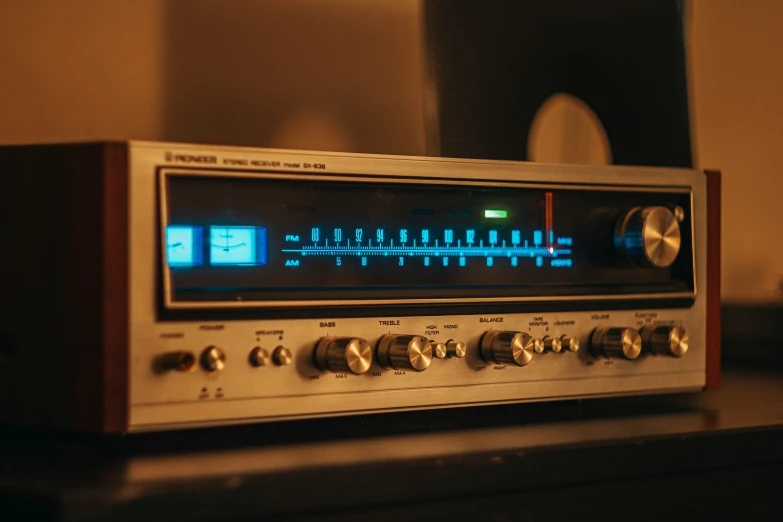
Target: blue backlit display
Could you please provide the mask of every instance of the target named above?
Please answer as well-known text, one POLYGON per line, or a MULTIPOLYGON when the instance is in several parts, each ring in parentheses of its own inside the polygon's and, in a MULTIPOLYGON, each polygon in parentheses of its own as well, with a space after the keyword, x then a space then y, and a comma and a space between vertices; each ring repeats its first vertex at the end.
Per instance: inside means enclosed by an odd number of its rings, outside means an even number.
MULTIPOLYGON (((470 267, 469 258, 482 258, 484 267, 508 266, 513 267, 520 266, 519 257, 533 259, 535 263, 525 266, 569 268, 573 265, 571 261, 545 264, 543 260, 571 257, 573 240, 569 237, 556 236, 551 229, 547 234, 550 245, 543 244, 545 234, 540 230, 529 231, 534 244, 530 245, 528 239, 524 239, 521 231, 517 229, 503 231, 494 229, 479 231, 472 228, 461 231, 450 228, 439 231, 427 228, 416 229, 402 228, 398 230, 383 228, 375 229, 374 240, 362 241, 343 240, 342 227, 329 230, 331 240, 318 241, 325 235, 321 227, 311 227, 309 236, 312 242, 297 245, 302 234, 290 233, 285 235, 287 245, 279 250, 288 260, 297 257, 315 259, 333 258, 335 266, 343 266, 344 258, 361 257, 360 267, 368 267, 375 262, 383 265, 384 259, 392 256, 397 257, 397 267, 413 265, 425 267, 437 266, 430 260, 431 256, 442 258, 440 266, 449 267, 449 257, 458 257, 458 267, 470 267), (392 238, 400 238, 384 241, 388 229, 392 238), (406 263, 405 257, 415 258, 406 263), (455 236, 465 238, 455 240, 455 236), (410 237, 416 238, 409 242, 410 237)), ((362 228, 355 228, 354 238, 363 238, 362 228)))
POLYGON ((265 265, 267 260, 266 251, 266 229, 262 227, 242 226, 210 226, 210 264, 215 265, 265 265))
POLYGON ((184 226, 168 226, 166 229, 166 244, 167 262, 169 266, 198 266, 202 264, 202 231, 201 227, 184 226))

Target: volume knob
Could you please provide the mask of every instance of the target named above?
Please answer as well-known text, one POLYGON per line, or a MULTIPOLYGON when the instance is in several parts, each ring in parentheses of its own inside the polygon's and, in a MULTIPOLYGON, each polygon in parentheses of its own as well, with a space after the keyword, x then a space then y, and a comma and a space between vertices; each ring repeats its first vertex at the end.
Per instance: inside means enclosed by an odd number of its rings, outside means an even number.
POLYGON ((495 330, 486 332, 483 337, 481 343, 481 352, 485 362, 505 365, 508 364, 523 366, 529 363, 533 357, 533 353, 543 351, 543 342, 539 339, 535 339, 523 332, 507 331, 499 331, 495 330))
POLYGON ((636 207, 627 212, 617 221, 614 238, 615 246, 619 251, 624 253, 630 262, 638 266, 656 268, 666 268, 674 262, 679 252, 681 244, 681 233, 679 223, 684 215, 681 209, 676 213, 665 207, 659 206, 651 207, 636 207))
POLYGON ((629 360, 633 360, 640 356, 642 345, 642 340, 638 332, 632 328, 615 328, 597 328, 591 337, 591 347, 593 354, 597 357, 603 356, 609 358, 624 358, 629 360))
POLYGON ((682 357, 688 350, 689 337, 686 331, 682 328, 678 326, 650 326, 642 329, 641 336, 644 347, 652 353, 663 355, 669 355, 677 357, 682 357))
POLYGON ((317 343, 315 351, 315 363, 321 371, 331 371, 337 373, 353 373, 359 375, 367 372, 372 364, 372 346, 365 340, 360 338, 346 337, 324 337, 317 343))
POLYGON ((378 358, 382 367, 393 369, 423 371, 429 367, 432 360, 432 346, 425 337, 417 335, 393 334, 387 334, 382 337, 378 345, 378 358))

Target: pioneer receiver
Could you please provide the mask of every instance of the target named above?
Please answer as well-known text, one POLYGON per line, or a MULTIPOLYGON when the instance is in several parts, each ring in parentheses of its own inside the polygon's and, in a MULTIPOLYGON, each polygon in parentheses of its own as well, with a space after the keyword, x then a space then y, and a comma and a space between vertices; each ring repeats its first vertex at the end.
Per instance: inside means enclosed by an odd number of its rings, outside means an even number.
POLYGON ((101 432, 127 432, 442 407, 697 390, 718 384, 720 174, 682 169, 545 165, 509 162, 328 153, 140 142, 0 147, 0 173, 3 185, 0 340, 0 414, 3 422, 101 432))

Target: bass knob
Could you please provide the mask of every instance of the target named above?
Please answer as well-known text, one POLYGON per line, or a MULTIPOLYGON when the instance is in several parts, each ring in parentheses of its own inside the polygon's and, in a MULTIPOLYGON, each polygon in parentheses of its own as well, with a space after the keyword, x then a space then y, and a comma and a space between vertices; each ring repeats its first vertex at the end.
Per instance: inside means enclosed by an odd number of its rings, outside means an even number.
POLYGON ((324 337, 317 344, 315 350, 315 358, 316 366, 322 371, 329 371, 337 373, 351 373, 359 375, 368 372, 372 364, 372 347, 365 339, 350 337, 324 337))
POLYGON ((379 342, 377 352, 380 365, 388 369, 403 370, 424 371, 431 365, 433 349, 427 338, 418 335, 396 334, 388 334, 383 336, 379 342))

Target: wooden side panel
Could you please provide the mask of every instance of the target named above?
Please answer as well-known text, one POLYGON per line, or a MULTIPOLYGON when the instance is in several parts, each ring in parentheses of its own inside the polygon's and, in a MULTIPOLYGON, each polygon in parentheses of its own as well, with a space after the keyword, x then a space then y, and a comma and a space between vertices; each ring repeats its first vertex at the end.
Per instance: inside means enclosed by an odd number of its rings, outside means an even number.
POLYGON ((76 145, 14 147, 0 148, 0 178, 10 190, 2 195, 4 211, 0 223, 13 250, 0 257, 0 274, 3 284, 0 306, 0 329, 11 341, 13 355, 0 364, 0 422, 84 431, 121 431, 127 424, 127 255, 127 183, 126 145, 81 144, 76 145))
POLYGON ((128 425, 129 393, 129 356, 128 352, 129 328, 128 320, 129 314, 128 276, 129 242, 128 147, 124 144, 110 144, 105 147, 103 157, 105 176, 103 214, 104 218, 103 241, 104 245, 103 268, 103 373, 103 402, 102 407, 103 431, 117 432, 126 430, 128 425))
POLYGON ((708 236, 707 259, 707 332, 706 389, 717 389, 720 385, 721 351, 721 293, 720 289, 721 279, 721 171, 705 171, 707 178, 707 232, 708 236))

